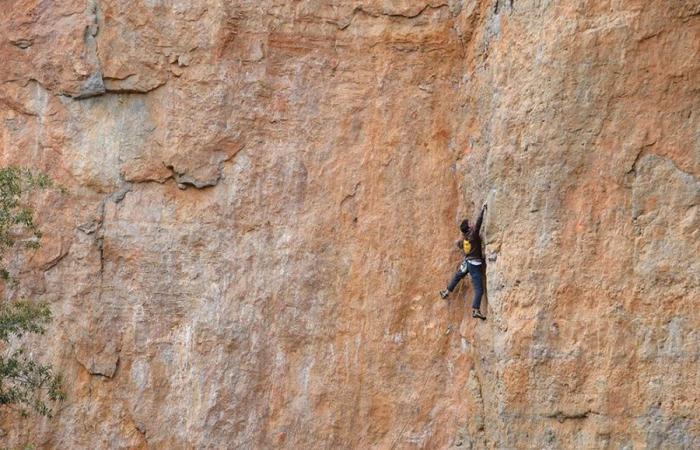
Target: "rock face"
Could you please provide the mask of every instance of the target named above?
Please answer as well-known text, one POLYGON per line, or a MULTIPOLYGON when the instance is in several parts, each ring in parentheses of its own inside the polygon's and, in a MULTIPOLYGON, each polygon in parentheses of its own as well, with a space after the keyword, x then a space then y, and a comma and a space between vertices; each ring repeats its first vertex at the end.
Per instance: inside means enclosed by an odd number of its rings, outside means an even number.
POLYGON ((14 448, 31 442, 40 448, 379 448, 700 448, 700 74, 700 4, 693 0, 572 1, 524 0, 429 0, 249 1, 6 0, 6 13, 0 20, 0 162, 43 169, 71 191, 65 196, 49 192, 37 199, 44 236, 42 250, 11 261, 22 282, 6 294, 50 301, 55 317, 50 337, 35 339, 36 356, 59 367, 67 379, 68 398, 52 420, 27 419, 3 410, 1 444, 14 448), (436 297, 459 262, 453 247, 459 221, 489 201, 483 232, 487 265, 486 323, 468 316, 469 282, 448 303, 436 297))

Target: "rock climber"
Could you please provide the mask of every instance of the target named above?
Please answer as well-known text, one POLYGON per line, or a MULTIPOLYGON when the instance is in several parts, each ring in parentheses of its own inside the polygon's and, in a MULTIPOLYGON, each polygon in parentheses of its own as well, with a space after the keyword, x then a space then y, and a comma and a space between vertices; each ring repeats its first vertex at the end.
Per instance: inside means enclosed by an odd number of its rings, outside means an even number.
POLYGON ((473 228, 467 219, 463 220, 459 227, 463 237, 456 242, 457 247, 464 253, 464 259, 453 278, 445 290, 440 291, 440 295, 443 299, 447 299, 449 295, 456 287, 459 282, 468 274, 470 274, 474 290, 474 296, 472 306, 472 317, 484 320, 487 318, 480 312, 480 305, 484 290, 484 272, 483 267, 484 263, 481 245, 480 230, 484 215, 487 208, 487 204, 484 204, 473 228))

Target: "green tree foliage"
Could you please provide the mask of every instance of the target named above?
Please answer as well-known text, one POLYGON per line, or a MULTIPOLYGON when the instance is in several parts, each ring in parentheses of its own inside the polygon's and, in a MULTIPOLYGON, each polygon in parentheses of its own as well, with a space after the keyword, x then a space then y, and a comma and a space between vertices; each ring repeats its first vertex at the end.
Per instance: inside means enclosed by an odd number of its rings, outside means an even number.
MULTIPOLYGON (((0 405, 15 406, 24 414, 30 409, 44 416, 51 416, 52 412, 51 405, 64 399, 61 376, 53 371, 51 366, 38 363, 32 359, 24 348, 10 349, 11 338, 20 338, 26 334, 44 334, 46 325, 51 321, 51 312, 46 304, 20 300, 0 300, 0 405)), ((6 284, 14 282, 5 264, 7 254, 22 249, 38 249, 41 233, 35 223, 33 210, 27 201, 27 194, 37 189, 45 189, 53 187, 51 180, 44 174, 35 174, 28 170, 14 167, 0 168, 0 281, 6 284)))

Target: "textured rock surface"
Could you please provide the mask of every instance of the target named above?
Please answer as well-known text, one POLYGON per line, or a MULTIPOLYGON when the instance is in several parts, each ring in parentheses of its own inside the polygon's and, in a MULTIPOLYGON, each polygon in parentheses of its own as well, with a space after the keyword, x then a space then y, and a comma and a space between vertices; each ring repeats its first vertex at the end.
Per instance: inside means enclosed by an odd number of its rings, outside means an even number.
POLYGON ((10 0, 0 24, 0 137, 1 161, 44 169, 70 189, 69 197, 47 194, 38 200, 46 236, 41 251, 13 263, 23 283, 7 295, 26 295, 53 303, 55 339, 36 352, 59 367, 70 381, 67 400, 54 420, 23 419, 4 410, 2 444, 59 448, 700 448, 700 211, 700 6, 693 0, 586 1, 556 2, 543 0, 351 1, 86 0, 10 0), (459 259, 451 249, 458 221, 485 201, 490 205, 484 228, 488 266, 487 323, 475 323, 465 315, 466 287, 447 304, 435 298, 459 259))

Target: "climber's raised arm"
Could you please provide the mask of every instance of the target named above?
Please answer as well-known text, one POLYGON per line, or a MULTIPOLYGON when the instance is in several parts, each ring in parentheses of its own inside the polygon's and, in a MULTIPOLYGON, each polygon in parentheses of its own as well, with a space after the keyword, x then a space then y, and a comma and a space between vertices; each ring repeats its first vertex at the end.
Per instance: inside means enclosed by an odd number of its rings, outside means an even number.
POLYGON ((485 211, 487 208, 487 204, 484 204, 482 208, 479 216, 477 220, 474 229, 474 231, 477 235, 480 231, 480 228, 482 224, 485 211))

